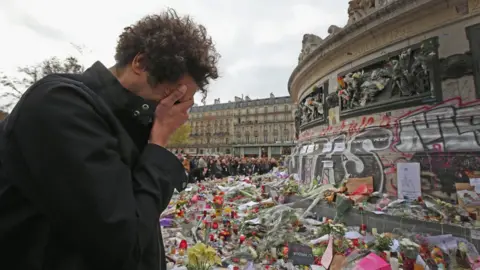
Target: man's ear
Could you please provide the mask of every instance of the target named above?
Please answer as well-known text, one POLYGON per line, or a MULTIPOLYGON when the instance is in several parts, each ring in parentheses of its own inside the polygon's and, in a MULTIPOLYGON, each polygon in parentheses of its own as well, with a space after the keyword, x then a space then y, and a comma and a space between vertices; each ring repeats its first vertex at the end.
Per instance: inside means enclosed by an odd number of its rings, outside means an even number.
POLYGON ((139 75, 145 71, 145 66, 144 62, 145 58, 143 54, 139 53, 134 57, 134 58, 131 64, 131 67, 133 71, 135 74, 139 75))

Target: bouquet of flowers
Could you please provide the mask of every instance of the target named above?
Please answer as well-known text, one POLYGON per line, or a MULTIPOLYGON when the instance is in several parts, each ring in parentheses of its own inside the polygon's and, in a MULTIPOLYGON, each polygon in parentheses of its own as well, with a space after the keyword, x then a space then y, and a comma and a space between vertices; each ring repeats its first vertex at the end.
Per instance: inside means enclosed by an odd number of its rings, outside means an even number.
POLYGON ((335 237, 344 237, 345 234, 347 230, 345 226, 343 224, 339 223, 334 224, 333 222, 329 221, 327 221, 327 222, 321 225, 318 232, 320 236, 321 235, 328 235, 332 234, 335 237))
POLYGON ((420 246, 414 242, 407 238, 403 238, 400 242, 400 247, 401 255, 403 263, 403 269, 406 270, 412 270, 414 269, 414 265, 418 254, 419 254, 419 250, 420 246))
POLYGON ((385 260, 387 260, 387 256, 386 251, 389 251, 392 244, 393 244, 393 240, 392 239, 389 235, 385 234, 381 234, 376 237, 375 242, 374 248, 379 256, 385 260))
POLYGON ((221 265, 221 259, 216 253, 215 249, 200 242, 194 246, 188 249, 187 253, 188 257, 188 262, 187 266, 186 266, 188 270, 211 270, 216 265, 221 265))

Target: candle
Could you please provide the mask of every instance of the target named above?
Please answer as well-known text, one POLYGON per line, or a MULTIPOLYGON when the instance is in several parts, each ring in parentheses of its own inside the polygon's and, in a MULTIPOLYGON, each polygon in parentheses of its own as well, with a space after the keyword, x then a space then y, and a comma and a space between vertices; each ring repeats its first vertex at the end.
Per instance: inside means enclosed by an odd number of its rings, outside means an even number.
POLYGON ((183 239, 183 241, 182 239, 179 245, 179 249, 187 249, 188 245, 187 241, 183 239))
POLYGON ((288 257, 288 253, 289 249, 288 250, 288 245, 285 245, 284 249, 283 247, 283 254, 284 258, 287 258, 288 257))
POLYGON ((240 240, 240 244, 241 244, 245 241, 246 237, 245 235, 241 235, 239 239, 240 240))
POLYGON ((275 247, 274 247, 270 249, 270 253, 272 258, 276 259, 277 257, 277 251, 275 247))

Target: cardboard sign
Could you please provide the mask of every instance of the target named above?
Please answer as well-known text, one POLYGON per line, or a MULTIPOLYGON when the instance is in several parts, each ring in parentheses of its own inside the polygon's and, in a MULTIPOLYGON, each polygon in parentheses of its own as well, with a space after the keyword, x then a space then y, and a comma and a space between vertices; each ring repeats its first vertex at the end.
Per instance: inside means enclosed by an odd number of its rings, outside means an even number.
POLYGON ((288 246, 288 259, 292 261, 293 265, 312 265, 314 262, 314 258, 312 250, 312 248, 308 246, 299 244, 293 244, 289 243, 288 246))
POLYGON ((346 184, 346 186, 349 194, 357 190, 360 186, 365 185, 372 188, 373 190, 373 177, 369 176, 370 177, 358 178, 349 178, 346 184))

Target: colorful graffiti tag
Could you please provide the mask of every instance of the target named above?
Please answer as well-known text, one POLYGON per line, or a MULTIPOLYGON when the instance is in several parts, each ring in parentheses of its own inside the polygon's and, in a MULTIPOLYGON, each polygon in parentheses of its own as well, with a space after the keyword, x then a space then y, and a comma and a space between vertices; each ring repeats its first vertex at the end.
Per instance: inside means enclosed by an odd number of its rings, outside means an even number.
POLYGON ((305 132, 301 134, 301 140, 303 144, 298 146, 290 163, 291 170, 299 175, 304 184, 309 184, 312 179, 316 178, 321 181, 338 182, 345 178, 356 177, 373 177, 376 190, 392 193, 396 193, 396 163, 401 162, 420 162, 422 171, 422 186, 423 192, 446 199, 453 199, 455 195, 455 183, 470 181, 464 172, 480 169, 480 100, 463 104, 461 98, 453 98, 434 106, 425 106, 406 113, 398 117, 392 117, 386 114, 376 117, 362 117, 360 121, 342 122, 336 126, 329 126, 316 133, 312 132, 305 132), (333 166, 324 166, 330 162, 333 166))

